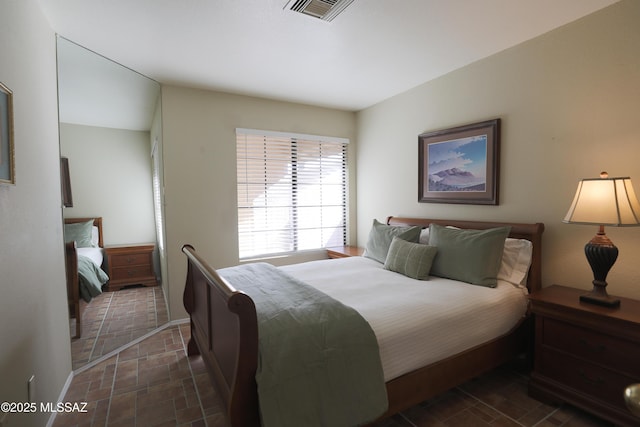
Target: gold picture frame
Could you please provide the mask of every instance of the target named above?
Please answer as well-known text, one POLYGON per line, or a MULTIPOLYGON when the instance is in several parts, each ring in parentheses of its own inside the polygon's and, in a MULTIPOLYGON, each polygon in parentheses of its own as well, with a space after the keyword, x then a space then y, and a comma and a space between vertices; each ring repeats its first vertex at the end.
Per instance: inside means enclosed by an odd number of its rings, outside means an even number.
POLYGON ((0 184, 6 184, 15 185, 15 180, 14 138, 13 123, 13 93, 7 86, 0 82, 0 184))

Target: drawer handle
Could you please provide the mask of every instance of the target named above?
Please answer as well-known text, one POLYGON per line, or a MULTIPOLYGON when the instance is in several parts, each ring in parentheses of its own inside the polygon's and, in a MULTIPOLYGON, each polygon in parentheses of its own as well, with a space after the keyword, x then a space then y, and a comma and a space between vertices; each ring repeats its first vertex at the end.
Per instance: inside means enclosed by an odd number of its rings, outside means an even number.
POLYGON ((592 352, 603 352, 606 350, 606 346, 603 344, 591 344, 584 339, 580 339, 579 342, 585 347, 592 352))
POLYGON ((137 271, 135 270, 131 270, 127 271, 128 276, 131 277, 135 276, 137 273, 137 271))
POLYGON ((133 258, 132 257, 128 257, 127 259, 127 263, 129 263, 129 264, 133 262, 133 258))
POLYGON ((594 379, 589 377, 584 371, 583 369, 579 369, 579 374, 582 380, 586 383, 595 386, 599 386, 604 384, 606 382, 600 377, 598 377, 594 379))

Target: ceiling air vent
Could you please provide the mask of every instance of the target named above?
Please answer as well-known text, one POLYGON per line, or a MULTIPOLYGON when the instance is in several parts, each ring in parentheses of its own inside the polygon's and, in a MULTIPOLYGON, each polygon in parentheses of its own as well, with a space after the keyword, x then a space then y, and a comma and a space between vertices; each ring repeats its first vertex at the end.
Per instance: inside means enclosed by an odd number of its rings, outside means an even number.
POLYGON ((331 21, 355 0, 292 0, 287 5, 288 9, 292 11, 304 14, 327 21, 331 21))

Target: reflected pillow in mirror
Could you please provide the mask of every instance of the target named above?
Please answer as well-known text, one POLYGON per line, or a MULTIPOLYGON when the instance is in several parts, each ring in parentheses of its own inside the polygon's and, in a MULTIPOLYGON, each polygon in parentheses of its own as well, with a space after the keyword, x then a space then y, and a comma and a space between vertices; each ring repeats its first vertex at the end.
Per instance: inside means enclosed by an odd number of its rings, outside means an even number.
POLYGON ((94 220, 92 219, 86 222, 66 224, 64 226, 64 235, 65 243, 70 242, 75 240, 77 247, 94 247, 92 243, 92 229, 94 220))

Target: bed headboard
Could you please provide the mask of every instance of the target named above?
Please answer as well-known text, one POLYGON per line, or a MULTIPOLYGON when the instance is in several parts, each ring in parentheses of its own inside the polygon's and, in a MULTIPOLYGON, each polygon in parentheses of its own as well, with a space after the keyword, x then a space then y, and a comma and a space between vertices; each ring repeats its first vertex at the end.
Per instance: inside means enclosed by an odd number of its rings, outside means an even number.
POLYGON ((542 286, 541 275, 542 235, 544 228, 544 223, 507 223, 475 221, 418 218, 395 217, 391 216, 387 218, 387 224, 397 226, 419 226, 426 228, 432 223, 444 226, 451 226, 466 229, 486 229, 505 226, 511 226, 509 238, 524 239, 531 241, 533 246, 532 260, 528 276, 527 287, 530 293, 540 290, 542 286))
POLYGON ((83 218, 64 218, 64 224, 70 224, 82 222, 86 222, 93 219, 93 224, 97 227, 98 231, 99 239, 98 244, 100 248, 104 247, 103 240, 102 217, 97 217, 93 218, 89 217, 83 218))

